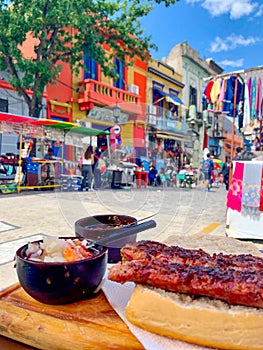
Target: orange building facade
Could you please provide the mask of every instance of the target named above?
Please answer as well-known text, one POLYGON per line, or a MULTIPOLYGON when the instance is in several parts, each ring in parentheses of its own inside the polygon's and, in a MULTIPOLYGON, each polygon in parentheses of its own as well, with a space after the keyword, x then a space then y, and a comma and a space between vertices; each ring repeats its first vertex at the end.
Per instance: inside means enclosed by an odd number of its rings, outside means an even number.
MULTIPOLYGON (((135 59, 132 67, 128 67, 117 60, 115 62, 118 68, 118 73, 120 78, 115 80, 104 75, 99 64, 93 60, 86 59, 84 52, 83 59, 83 67, 78 76, 74 75, 67 64, 62 63, 63 68, 56 85, 48 85, 46 90, 47 94, 47 118, 65 121, 70 121, 79 123, 84 126, 104 130, 110 130, 117 124, 116 130, 121 130, 121 132, 116 134, 116 147, 123 150, 134 158, 138 158, 141 154, 145 154, 145 115, 147 68, 147 63, 137 58, 135 59), (120 109, 120 114, 117 121, 114 115, 114 109, 117 105, 120 109)), ((98 146, 103 149, 106 140, 98 140, 98 146)), ((108 50, 107 44, 103 49, 108 50)))

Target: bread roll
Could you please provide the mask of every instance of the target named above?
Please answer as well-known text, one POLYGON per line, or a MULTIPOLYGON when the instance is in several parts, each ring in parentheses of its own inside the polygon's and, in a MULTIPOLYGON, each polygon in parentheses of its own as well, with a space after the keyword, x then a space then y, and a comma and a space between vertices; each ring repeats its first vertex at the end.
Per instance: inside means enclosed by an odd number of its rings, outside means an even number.
MULTIPOLYGON (((129 321, 134 324, 149 331, 162 335, 203 346, 213 347, 221 349, 250 350, 263 350, 263 309, 233 305, 229 305, 222 301, 205 297, 193 297, 185 294, 169 292, 162 289, 137 284, 135 289, 129 302, 126 309, 126 316, 129 321)), ((190 249, 197 249, 201 248, 210 254, 214 253, 237 254, 250 254, 263 257, 254 243, 241 242, 227 237, 223 237, 201 234, 196 234, 191 236, 171 236, 168 243, 190 249)))
POLYGON ((132 323, 151 332, 204 346, 212 347, 229 350, 233 349, 244 350, 263 350, 263 309, 259 309, 251 307, 237 306, 231 306, 221 301, 204 297, 196 298, 184 294, 169 292, 148 286, 137 285, 126 308, 126 318, 132 323))
POLYGON ((210 254, 216 253, 233 254, 251 254, 257 256, 263 257, 262 253, 260 253, 259 249, 254 243, 245 241, 240 241, 234 238, 222 236, 200 233, 189 235, 173 235, 168 238, 164 243, 170 245, 177 245, 184 248, 189 249, 198 249, 200 248, 210 254))

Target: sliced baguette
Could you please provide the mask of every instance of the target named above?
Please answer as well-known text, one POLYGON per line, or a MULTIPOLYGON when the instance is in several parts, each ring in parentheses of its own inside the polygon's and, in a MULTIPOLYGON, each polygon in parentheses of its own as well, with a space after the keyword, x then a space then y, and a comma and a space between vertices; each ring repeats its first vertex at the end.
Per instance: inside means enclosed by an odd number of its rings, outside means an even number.
POLYGON ((243 350, 263 350, 263 309, 260 309, 241 306, 231 306, 221 301, 204 297, 193 299, 189 296, 184 294, 169 292, 148 286, 137 285, 126 308, 126 318, 132 323, 151 332, 196 344, 228 350, 234 349, 243 350))

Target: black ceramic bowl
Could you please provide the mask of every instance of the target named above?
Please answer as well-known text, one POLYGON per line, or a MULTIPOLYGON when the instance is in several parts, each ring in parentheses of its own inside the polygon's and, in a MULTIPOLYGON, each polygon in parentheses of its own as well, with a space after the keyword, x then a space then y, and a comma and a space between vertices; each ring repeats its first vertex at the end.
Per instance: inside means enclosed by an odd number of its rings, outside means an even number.
MULTIPOLYGON (((26 244, 18 249, 15 256, 16 262, 16 270, 19 281, 24 290, 32 297, 38 301, 47 304, 65 304, 89 298, 96 295, 99 289, 106 270, 108 255, 107 248, 97 245, 94 246, 100 252, 92 258, 82 260, 74 262, 40 262, 26 259, 26 252, 28 245, 26 244)), ((65 239, 74 239, 77 237, 62 237, 65 239)), ((33 243, 43 242, 40 240, 33 243)))
MULTIPOLYGON (((75 222, 75 233, 77 237, 82 237, 86 238, 90 240, 97 240, 102 238, 107 237, 113 233, 116 233, 118 230, 127 231, 132 227, 134 232, 136 232, 137 223, 137 219, 131 216, 123 215, 107 214, 81 218, 75 222)), ((120 249, 122 247, 126 245, 124 244, 135 242, 137 237, 136 233, 129 235, 125 236, 125 231, 123 237, 107 245, 108 249, 108 263, 115 263, 121 260, 120 249)))

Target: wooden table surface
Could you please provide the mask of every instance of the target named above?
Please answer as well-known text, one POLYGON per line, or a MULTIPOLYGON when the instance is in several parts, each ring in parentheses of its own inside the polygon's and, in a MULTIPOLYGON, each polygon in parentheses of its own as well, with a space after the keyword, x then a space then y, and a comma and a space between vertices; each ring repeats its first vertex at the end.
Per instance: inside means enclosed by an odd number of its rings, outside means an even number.
POLYGON ((135 349, 142 350, 143 346, 141 344, 113 309, 102 292, 94 298, 66 305, 48 305, 40 303, 31 298, 22 288, 19 283, 0 292, 0 336, 0 350, 19 349, 32 349, 32 347, 39 349, 55 350, 60 349, 66 350, 103 349, 135 349))

